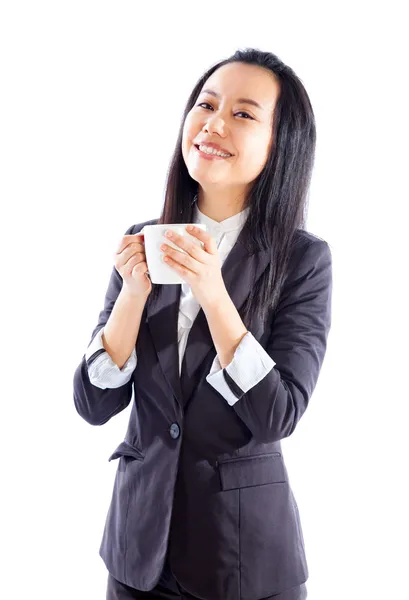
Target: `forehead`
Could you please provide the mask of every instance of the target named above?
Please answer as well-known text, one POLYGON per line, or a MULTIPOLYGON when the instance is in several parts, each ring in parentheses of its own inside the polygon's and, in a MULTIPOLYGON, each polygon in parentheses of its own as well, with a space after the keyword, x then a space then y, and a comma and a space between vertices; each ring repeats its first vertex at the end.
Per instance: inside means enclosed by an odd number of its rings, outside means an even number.
POLYGON ((202 89, 210 89, 221 95, 224 98, 232 100, 236 98, 251 98, 267 108, 274 106, 278 97, 280 88, 278 80, 272 72, 262 67, 240 63, 232 63, 223 66, 216 70, 208 79, 204 84, 202 89))

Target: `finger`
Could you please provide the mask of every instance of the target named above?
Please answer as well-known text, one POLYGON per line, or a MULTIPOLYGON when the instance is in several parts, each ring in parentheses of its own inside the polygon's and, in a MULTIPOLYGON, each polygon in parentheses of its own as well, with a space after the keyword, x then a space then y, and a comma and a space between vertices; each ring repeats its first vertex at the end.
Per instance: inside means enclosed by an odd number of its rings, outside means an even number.
POLYGON ((188 268, 186 266, 179 263, 169 256, 165 256, 164 259, 165 263, 171 267, 180 274, 182 278, 188 281, 192 279, 192 277, 196 276, 197 274, 188 268))
POLYGON ((133 254, 133 253, 138 252, 145 252, 145 247, 143 243, 141 242, 132 242, 123 248, 121 252, 116 252, 114 253, 114 257, 116 258, 121 255, 121 258, 127 260, 125 259, 133 254))
POLYGON ((145 261, 140 259, 134 256, 129 260, 127 261, 125 265, 122 265, 119 271, 122 276, 126 275, 129 276, 131 275, 133 271, 139 272, 143 272, 147 270, 147 266, 145 261))
MULTIPOLYGON (((117 269, 118 270, 122 269, 125 265, 129 264, 130 260, 134 257, 136 256, 138 261, 140 261, 140 255, 136 254, 130 255, 124 255, 125 253, 120 254, 122 255, 116 255, 114 259, 114 265, 117 269)), ((142 254, 143 258, 143 260, 146 260, 145 254, 142 254)))
POLYGON ((122 252, 124 248, 128 246, 131 243, 135 242, 135 238, 139 241, 143 243, 144 241, 144 234, 140 233, 135 234, 124 235, 120 243, 117 248, 116 253, 118 254, 122 252))
POLYGON ((127 235, 123 237, 120 243, 117 248, 116 253, 119 254, 128 246, 133 243, 137 243, 144 244, 144 235, 142 234, 134 234, 132 235, 127 235))
POLYGON ((181 252, 180 250, 176 250, 168 246, 164 251, 164 255, 163 260, 167 263, 178 265, 184 268, 191 274, 197 275, 199 273, 200 265, 203 264, 185 252, 181 252))
POLYGON ((134 254, 126 261, 125 266, 128 266, 131 262, 131 261, 135 262, 137 264, 145 261, 145 255, 143 252, 139 252, 134 254))
POLYGON ((173 231, 169 231, 171 232, 166 232, 165 236, 173 243, 180 248, 186 252, 196 260, 204 264, 206 260, 206 253, 204 249, 199 245, 191 241, 185 236, 180 235, 173 231))
POLYGON ((216 240, 206 231, 201 228, 191 224, 186 226, 187 232, 198 239, 203 242, 205 251, 211 254, 217 254, 217 247, 216 240))
POLYGON ((148 270, 147 263, 144 261, 143 261, 134 266, 132 270, 131 269, 131 273, 145 274, 148 270))
POLYGON ((114 255, 114 263, 117 268, 121 268, 122 265, 126 265, 132 258, 136 256, 138 260, 146 260, 146 256, 143 247, 136 248, 132 245, 124 249, 122 253, 114 255))
POLYGON ((138 266, 142 263, 139 257, 133 256, 122 266, 123 273, 129 275, 127 276, 131 275, 133 269, 138 266))

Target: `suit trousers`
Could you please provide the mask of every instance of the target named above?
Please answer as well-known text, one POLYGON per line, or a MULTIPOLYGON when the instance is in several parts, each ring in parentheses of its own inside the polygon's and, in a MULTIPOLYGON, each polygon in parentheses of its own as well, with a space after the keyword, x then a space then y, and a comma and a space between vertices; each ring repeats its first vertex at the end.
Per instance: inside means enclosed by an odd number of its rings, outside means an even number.
MULTIPOLYGON (((117 580, 109 573, 108 578, 106 600, 132 600, 136 599, 165 600, 202 600, 197 597, 184 590, 181 585, 177 582, 170 569, 168 561, 166 561, 160 580, 153 590, 149 591, 140 591, 122 583, 117 580)), ((263 599, 264 600, 305 600, 307 597, 307 591, 306 584, 304 583, 299 586, 290 589, 283 592, 263 599)))

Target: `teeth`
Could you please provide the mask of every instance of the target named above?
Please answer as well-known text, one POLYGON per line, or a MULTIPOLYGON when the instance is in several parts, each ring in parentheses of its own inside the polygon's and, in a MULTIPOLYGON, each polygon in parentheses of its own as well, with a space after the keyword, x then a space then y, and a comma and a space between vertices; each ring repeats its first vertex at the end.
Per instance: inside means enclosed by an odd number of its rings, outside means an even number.
POLYGON ((232 155, 219 151, 216 150, 216 149, 209 147, 205 145, 199 145, 199 149, 203 152, 207 154, 218 155, 216 156, 224 157, 228 157, 232 155))

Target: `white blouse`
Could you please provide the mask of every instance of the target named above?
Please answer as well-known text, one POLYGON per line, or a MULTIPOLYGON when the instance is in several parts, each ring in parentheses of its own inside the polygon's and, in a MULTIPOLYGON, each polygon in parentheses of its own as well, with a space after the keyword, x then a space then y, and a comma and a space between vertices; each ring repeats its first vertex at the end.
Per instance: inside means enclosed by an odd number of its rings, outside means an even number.
MULTIPOLYGON (((241 390, 245 393, 263 379, 271 369, 275 366, 275 362, 253 336, 249 331, 242 339, 237 347, 232 362, 224 368, 241 390)), ((120 387, 128 383, 137 365, 136 348, 134 348, 129 358, 121 369, 114 363, 107 352, 100 352, 104 348, 102 340, 103 327, 96 335, 88 347, 85 354, 87 363, 95 353, 99 351, 99 356, 92 361, 88 368, 89 379, 92 384, 102 389, 120 387)), ((208 233, 216 240, 218 251, 222 265, 233 247, 244 224, 248 215, 249 208, 220 222, 215 221, 202 213, 196 203, 193 222, 206 224, 208 233)), ((179 375, 190 329, 200 309, 200 305, 194 297, 189 284, 183 283, 181 287, 178 322, 179 375)), ((220 362, 217 355, 205 380, 211 385, 232 405, 238 400, 226 382, 220 362)))

